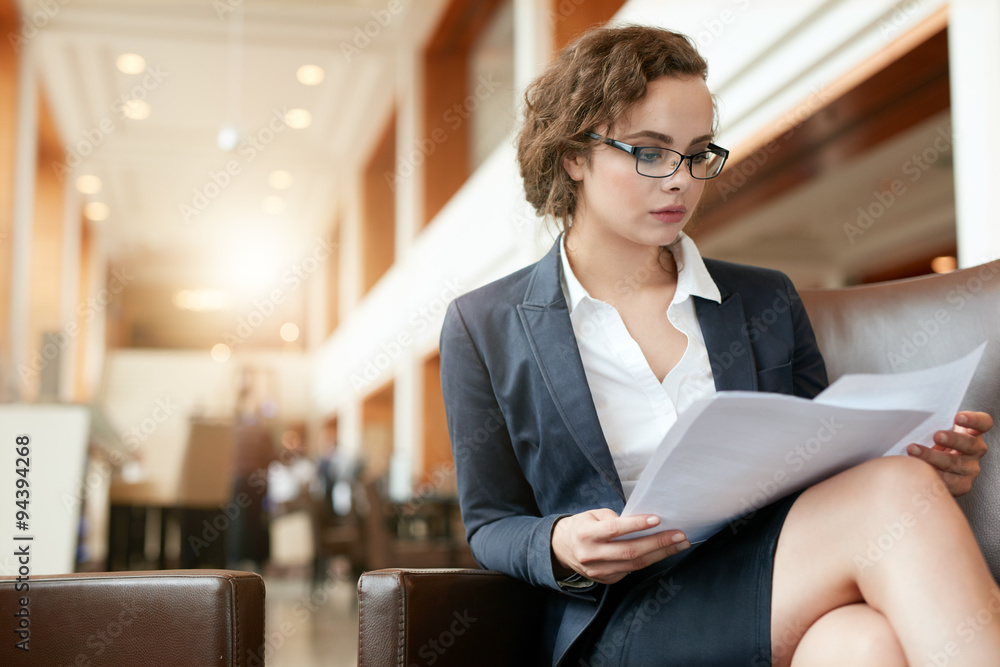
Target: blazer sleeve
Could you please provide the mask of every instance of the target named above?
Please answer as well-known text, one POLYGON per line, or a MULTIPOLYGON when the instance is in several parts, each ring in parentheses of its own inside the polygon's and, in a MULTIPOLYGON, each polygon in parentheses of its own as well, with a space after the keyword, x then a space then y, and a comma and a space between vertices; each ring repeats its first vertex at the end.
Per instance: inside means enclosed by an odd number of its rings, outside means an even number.
POLYGON ((483 567, 505 573, 534 585, 549 587, 573 596, 559 587, 552 570, 551 551, 551 533, 556 520, 566 515, 541 516, 531 487, 514 453, 505 416, 493 388, 490 369, 475 345, 457 300, 450 304, 445 316, 440 342, 441 382, 452 449, 456 467, 459 499, 468 542, 477 561, 483 567))
POLYGON ((807 313, 795 288, 786 275, 780 274, 789 296, 790 312, 792 321, 794 345, 793 356, 793 394, 811 399, 828 386, 828 379, 824 361, 807 313))

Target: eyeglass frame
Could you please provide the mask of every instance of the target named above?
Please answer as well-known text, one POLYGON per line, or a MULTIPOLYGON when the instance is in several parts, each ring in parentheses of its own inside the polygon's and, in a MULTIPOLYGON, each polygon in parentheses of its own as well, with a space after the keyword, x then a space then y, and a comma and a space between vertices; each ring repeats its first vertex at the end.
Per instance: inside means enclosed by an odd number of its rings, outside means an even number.
POLYGON ((635 157, 636 162, 635 167, 638 174, 648 178, 668 178, 676 174, 683 163, 687 162, 689 173, 695 180, 710 180, 719 176, 730 154, 729 150, 712 143, 707 144, 706 150, 690 155, 686 155, 675 150, 658 146, 633 146, 590 131, 585 133, 588 137, 599 140, 603 143, 623 151, 635 157), (650 176, 639 171, 639 157, 637 153, 643 149, 653 149, 669 151, 682 157, 672 172, 663 176, 650 176), (693 172, 691 159, 705 153, 713 153, 722 157, 722 162, 717 173, 707 178, 695 176, 693 172))

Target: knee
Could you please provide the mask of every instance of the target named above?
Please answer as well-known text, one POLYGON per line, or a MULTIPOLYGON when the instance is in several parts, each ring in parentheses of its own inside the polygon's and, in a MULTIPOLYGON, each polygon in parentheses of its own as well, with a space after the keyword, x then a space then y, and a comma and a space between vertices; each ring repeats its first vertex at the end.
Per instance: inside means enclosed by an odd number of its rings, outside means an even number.
POLYGON ((857 667, 865 666, 878 667, 906 667, 907 663, 902 648, 896 635, 887 621, 883 618, 879 621, 865 623, 856 627, 849 633, 845 633, 840 639, 846 643, 845 650, 845 659, 841 664, 857 667))
POLYGON ((952 500, 950 493, 935 469, 924 461, 904 456, 892 456, 871 460, 858 467, 859 476, 858 487, 866 490, 864 496, 878 508, 906 510, 920 509, 926 511, 935 500, 945 499, 952 500))

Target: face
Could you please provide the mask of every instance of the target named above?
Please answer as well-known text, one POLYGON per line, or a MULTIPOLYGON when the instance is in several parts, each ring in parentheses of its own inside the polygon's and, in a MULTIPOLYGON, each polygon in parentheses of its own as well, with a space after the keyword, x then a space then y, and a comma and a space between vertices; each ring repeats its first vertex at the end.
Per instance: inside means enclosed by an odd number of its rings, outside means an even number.
MULTIPOLYGON (((573 180, 578 182, 578 200, 572 226, 584 235, 600 243, 626 242, 648 246, 662 246, 673 242, 691 217, 703 192, 706 181, 692 178, 686 160, 674 175, 664 178, 650 178, 636 173, 636 157, 605 143, 594 148, 589 158, 577 155, 564 157, 564 166, 573 180)), ((712 100, 705 81, 698 77, 662 77, 648 84, 646 96, 623 118, 617 122, 610 138, 635 146, 653 146, 672 149, 687 155, 703 151, 711 140, 714 111, 712 100)), ((607 128, 596 128, 596 132, 603 134, 607 128)))

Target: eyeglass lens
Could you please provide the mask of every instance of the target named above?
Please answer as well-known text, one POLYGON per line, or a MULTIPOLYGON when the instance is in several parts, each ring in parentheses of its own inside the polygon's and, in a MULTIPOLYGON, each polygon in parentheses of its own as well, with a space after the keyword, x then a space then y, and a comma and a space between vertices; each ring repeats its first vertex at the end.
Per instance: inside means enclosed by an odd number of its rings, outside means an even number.
MULTIPOLYGON (((680 154, 670 149, 652 148, 642 148, 636 152, 636 162, 638 174, 653 177, 665 177, 674 173, 678 168, 682 159, 680 154)), ((687 160, 692 177, 703 179, 707 179, 718 175, 724 162, 723 157, 716 153, 707 151, 691 157, 687 160)))

